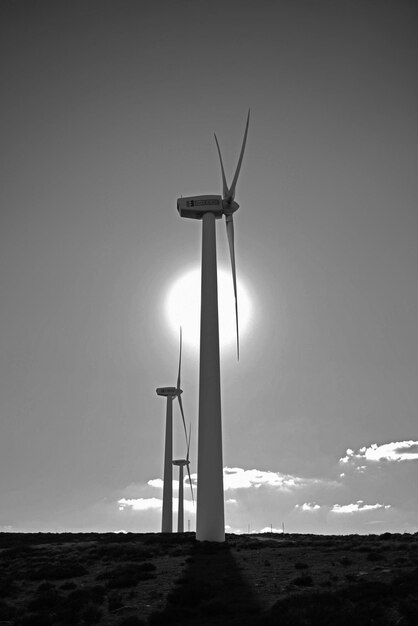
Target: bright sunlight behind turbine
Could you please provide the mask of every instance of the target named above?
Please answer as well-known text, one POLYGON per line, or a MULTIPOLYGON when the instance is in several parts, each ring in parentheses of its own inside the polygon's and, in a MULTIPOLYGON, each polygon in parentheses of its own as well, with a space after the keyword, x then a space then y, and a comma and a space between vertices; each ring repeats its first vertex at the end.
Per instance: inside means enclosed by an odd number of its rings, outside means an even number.
MULTIPOLYGON (((174 282, 167 296, 165 309, 169 324, 174 333, 178 335, 178 329, 182 325, 184 341, 195 348, 199 347, 200 327, 200 269, 194 269, 183 274, 174 282)), ((218 268, 218 292, 220 345, 224 347, 229 346, 234 347, 236 341, 235 310, 233 284, 230 270, 218 268)), ((240 330, 240 336, 244 336, 251 319, 252 307, 248 291, 238 278, 237 283, 240 330)))

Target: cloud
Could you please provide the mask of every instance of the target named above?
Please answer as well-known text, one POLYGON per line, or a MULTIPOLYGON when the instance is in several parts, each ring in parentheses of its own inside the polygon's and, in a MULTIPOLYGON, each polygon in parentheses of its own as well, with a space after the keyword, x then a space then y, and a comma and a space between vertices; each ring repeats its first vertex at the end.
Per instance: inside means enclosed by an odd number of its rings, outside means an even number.
POLYGON ((307 479, 285 474, 279 472, 265 471, 254 469, 247 470, 236 467, 232 468, 226 467, 224 470, 224 487, 225 491, 229 490, 254 489, 259 489, 261 486, 274 488, 280 491, 290 491, 304 487, 310 484, 315 484, 319 481, 315 479, 307 479))
MULTIPOLYGON (((132 511, 144 511, 155 510, 162 511, 162 499, 154 498, 133 498, 129 499, 123 498, 118 500, 119 510, 122 511, 129 509, 132 511)), ((184 499, 183 501, 184 511, 191 514, 195 513, 195 507, 191 501, 184 499)), ((177 513, 178 507, 178 498, 173 498, 173 512, 177 513)))
POLYGON ((354 463, 361 471, 367 469, 367 466, 357 464, 360 462, 364 463, 365 461, 374 462, 384 461, 395 462, 418 460, 418 441, 408 440, 409 441, 392 442, 379 445, 374 443, 367 447, 365 446, 356 451, 349 448, 346 451, 346 455, 340 459, 340 464, 354 463))
POLYGON ((316 511, 320 509, 322 507, 321 506, 315 503, 313 503, 305 502, 305 503, 301 505, 297 504, 295 507, 296 509, 300 509, 303 511, 316 511))
POLYGON ((146 483, 149 485, 156 488, 161 489, 163 488, 164 483, 162 479, 160 478, 156 478, 158 479, 151 479, 146 483))
POLYGON ((162 500, 155 498, 133 498, 129 499, 125 498, 118 499, 119 510, 123 511, 124 510, 129 507, 135 511, 144 511, 152 509, 160 510, 162 507, 162 500))
POLYGON ((339 514, 344 513, 353 513, 369 511, 374 510, 386 510, 391 508, 391 505, 377 504, 366 504, 361 500, 359 500, 355 503, 344 505, 334 504, 330 512, 339 514))
MULTIPOLYGON (((370 533, 370 524, 379 525, 378 532, 416 532, 418 528, 416 523, 418 507, 415 465, 412 461, 418 457, 418 442, 413 440, 365 445, 356 449, 348 448, 344 458, 336 457, 327 477, 305 477, 264 469, 233 467, 224 467, 225 515, 226 526, 230 532, 246 532, 261 529, 267 533, 273 525, 275 532, 280 532, 283 522, 289 532, 370 533)), ((115 514, 115 528, 124 528, 141 532, 158 530, 161 522, 162 494, 163 482, 160 477, 154 477, 141 484, 132 484, 121 491, 113 501, 115 514)), ((187 478, 185 476, 184 505, 186 514, 191 521, 191 529, 195 531, 195 517, 196 509, 193 505, 187 478)), ((173 497, 173 524, 177 519, 178 501, 173 497)), ((196 502, 197 486, 197 474, 193 473, 192 478, 196 502)), ((173 494, 177 495, 178 481, 173 481, 173 494)))

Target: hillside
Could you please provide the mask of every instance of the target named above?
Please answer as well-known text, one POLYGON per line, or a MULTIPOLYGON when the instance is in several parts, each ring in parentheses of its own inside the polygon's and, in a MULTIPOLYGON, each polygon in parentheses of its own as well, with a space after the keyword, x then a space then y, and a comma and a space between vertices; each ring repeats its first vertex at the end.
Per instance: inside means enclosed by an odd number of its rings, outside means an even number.
POLYGON ((225 544, 197 543, 192 533, 166 535, 158 534, 69 534, 21 534, 1 533, 0 538, 0 624, 4 626, 50 626, 88 624, 131 626, 167 624, 272 626, 347 625, 411 626, 418 623, 418 534, 350 536, 285 535, 228 535, 225 544))

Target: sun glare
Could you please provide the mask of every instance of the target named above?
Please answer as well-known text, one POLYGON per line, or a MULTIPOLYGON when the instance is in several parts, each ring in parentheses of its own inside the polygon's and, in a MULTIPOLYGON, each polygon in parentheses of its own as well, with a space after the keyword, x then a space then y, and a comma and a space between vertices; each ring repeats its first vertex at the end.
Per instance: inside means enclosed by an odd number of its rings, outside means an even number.
MULTIPOLYGON (((195 269, 185 273, 176 280, 169 291, 166 301, 166 314, 171 329, 177 334, 181 325, 183 331, 183 340, 195 348, 199 347, 200 333, 200 269, 195 269)), ((231 271, 218 267, 218 296, 219 318, 219 331, 220 343, 221 347, 234 346, 236 342, 235 313, 234 295, 231 271)), ((251 318, 251 304, 248 292, 242 282, 238 279, 237 284, 240 339, 244 336, 251 318)))

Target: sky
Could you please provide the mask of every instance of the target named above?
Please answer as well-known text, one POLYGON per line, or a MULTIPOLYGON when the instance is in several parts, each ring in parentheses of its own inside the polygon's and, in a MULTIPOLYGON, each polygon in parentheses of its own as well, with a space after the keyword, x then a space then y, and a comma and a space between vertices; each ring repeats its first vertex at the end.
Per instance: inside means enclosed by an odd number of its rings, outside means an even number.
MULTIPOLYGON (((0 9, 1 150, 0 263, 0 531, 160 531, 165 401, 154 392, 158 386, 175 385, 178 365, 178 331, 167 315, 167 295, 181 277, 200 268, 201 224, 180 218, 175 205, 180 195, 221 194, 221 176, 213 133, 217 133, 229 182, 236 166, 248 109, 252 109, 247 146, 236 194, 235 241, 238 281, 249 297, 248 319, 237 361, 233 343, 221 346, 223 445, 226 530, 234 533, 271 529, 324 534, 418 532, 418 386, 417 33, 417 4, 411 0, 176 0, 1 0, 0 9)), ((186 421, 192 424, 190 470, 196 487, 198 350, 183 341, 182 384, 186 421)), ((224 223, 217 222, 218 266, 230 271, 224 223)), ((175 409, 174 457, 186 454, 179 414, 175 409)), ((195 529, 195 512, 186 488, 186 524, 195 529)))

